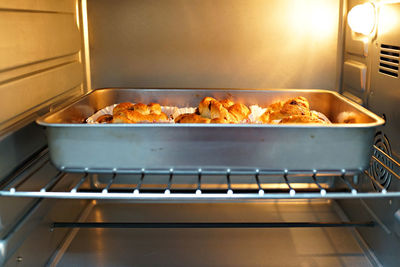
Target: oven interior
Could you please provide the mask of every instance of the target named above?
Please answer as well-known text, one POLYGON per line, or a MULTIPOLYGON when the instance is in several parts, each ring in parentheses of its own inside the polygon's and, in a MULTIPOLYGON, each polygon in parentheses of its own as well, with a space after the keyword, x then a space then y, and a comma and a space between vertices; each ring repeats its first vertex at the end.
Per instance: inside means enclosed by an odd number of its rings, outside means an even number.
POLYGON ((170 266, 397 266, 400 247, 400 175, 399 104, 400 5, 398 1, 331 0, 325 1, 312 0, 232 1, 146 0, 96 0, 30 1, 0 2, 0 48, 0 106, 0 266, 170 266), (206 172, 200 169, 178 171, 171 169, 146 170, 107 173, 88 169, 73 172, 56 169, 50 161, 44 129, 35 123, 36 119, 50 111, 59 110, 95 88, 120 88, 219 89, 223 88, 324 89, 335 91, 384 118, 386 123, 376 132, 369 169, 359 173, 352 173, 342 170, 298 172, 281 170, 274 172, 219 170, 206 172), (363 32, 368 23, 372 25, 367 33, 363 32))

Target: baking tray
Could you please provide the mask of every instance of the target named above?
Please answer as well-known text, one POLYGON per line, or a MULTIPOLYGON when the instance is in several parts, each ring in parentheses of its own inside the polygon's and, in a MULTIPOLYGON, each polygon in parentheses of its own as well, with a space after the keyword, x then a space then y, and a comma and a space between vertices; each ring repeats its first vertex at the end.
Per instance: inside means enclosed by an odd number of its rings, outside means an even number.
POLYGON ((288 170, 305 171, 316 170, 320 171, 339 170, 361 171, 368 167, 376 128, 384 123, 384 120, 362 107, 346 99, 335 92, 324 90, 311 90, 289 89, 285 90, 207 89, 125 89, 110 88, 95 90, 87 94, 69 106, 58 111, 52 112, 38 119, 37 123, 46 128, 51 161, 58 169, 69 171, 96 171, 111 172, 129 170, 154 169, 225 169, 272 171, 288 170), (116 103, 129 101, 139 103, 157 102, 162 105, 183 107, 188 106, 196 106, 206 95, 221 99, 228 98, 248 105, 257 104, 264 107, 275 101, 297 96, 304 96, 309 100, 311 109, 324 113, 333 123, 339 113, 344 111, 357 113, 361 123, 351 124, 313 125, 301 124, 272 125, 264 124, 123 124, 84 124, 85 119, 106 106, 116 103))

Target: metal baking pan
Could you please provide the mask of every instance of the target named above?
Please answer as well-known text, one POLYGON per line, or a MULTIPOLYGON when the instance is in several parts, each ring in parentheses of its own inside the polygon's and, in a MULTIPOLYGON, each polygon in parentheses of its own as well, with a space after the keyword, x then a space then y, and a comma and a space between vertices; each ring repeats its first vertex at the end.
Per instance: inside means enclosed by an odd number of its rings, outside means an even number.
POLYGON ((335 92, 324 90, 290 90, 197 89, 109 89, 94 90, 64 109, 50 113, 38 119, 37 123, 46 127, 51 160, 57 168, 70 171, 115 171, 149 169, 229 169, 277 171, 282 170, 305 171, 316 170, 320 171, 339 170, 361 171, 368 167, 372 149, 372 144, 376 128, 384 123, 384 120, 362 107, 346 99, 335 92), (138 103, 158 102, 162 105, 183 107, 188 106, 196 106, 206 96, 212 96, 218 99, 228 98, 249 105, 255 104, 266 106, 275 101, 297 96, 305 96, 309 101, 312 109, 324 113, 333 123, 339 113, 343 111, 353 112, 359 115, 361 123, 353 124, 311 125, 225 124, 84 124, 85 119, 98 110, 115 103, 130 101, 138 103))

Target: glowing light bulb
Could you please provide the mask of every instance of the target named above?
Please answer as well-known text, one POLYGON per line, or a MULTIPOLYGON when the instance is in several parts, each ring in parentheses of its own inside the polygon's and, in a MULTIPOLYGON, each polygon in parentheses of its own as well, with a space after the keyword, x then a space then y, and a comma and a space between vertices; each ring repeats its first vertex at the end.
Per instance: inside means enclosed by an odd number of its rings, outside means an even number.
POLYGON ((369 35, 373 30, 375 26, 375 8, 373 4, 371 3, 365 3, 363 4, 354 6, 349 12, 347 18, 347 20, 348 24, 353 31, 357 33, 360 33, 365 35, 369 35))

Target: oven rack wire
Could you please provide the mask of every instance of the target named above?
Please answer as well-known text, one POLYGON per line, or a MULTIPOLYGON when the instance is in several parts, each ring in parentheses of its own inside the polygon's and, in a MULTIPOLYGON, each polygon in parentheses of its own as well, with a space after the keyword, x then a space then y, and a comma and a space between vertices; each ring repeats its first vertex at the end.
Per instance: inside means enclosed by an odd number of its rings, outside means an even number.
MULTIPOLYGON (((23 185, 29 182, 34 183, 35 176, 43 166, 49 163, 47 148, 33 160, 29 162, 21 169, 0 184, 0 196, 9 197, 51 198, 66 199, 96 199, 101 200, 105 199, 143 201, 229 201, 243 201, 275 199, 333 199, 366 198, 387 198, 400 197, 400 192, 391 190, 379 182, 371 172, 371 168, 362 173, 358 170, 327 170, 293 171, 287 170, 265 171, 261 170, 201 169, 187 170, 161 169, 103 170, 87 168, 83 170, 71 169, 66 169, 57 173, 42 186, 32 189, 32 185, 25 189, 23 185), (144 186, 147 176, 162 176, 166 178, 165 184, 159 184, 150 189, 144 186), (113 188, 120 176, 127 174, 136 175, 140 177, 137 181, 113 188), (61 190, 55 186, 61 181, 68 179, 72 172, 79 173, 80 177, 71 185, 61 190), (196 177, 197 182, 186 185, 181 184, 177 187, 175 183, 176 176, 189 175, 196 177), (225 181, 216 186, 203 181, 205 176, 216 175, 223 176, 225 181), (239 175, 250 177, 251 182, 244 185, 233 183, 231 178, 239 175), (280 177, 280 182, 264 184, 260 180, 260 176, 269 176, 280 177), (370 181, 369 190, 360 187, 353 181, 358 180, 361 176, 370 181), (319 181, 323 177, 331 177, 337 186, 326 186, 319 181), (97 176, 108 177, 101 185, 93 186, 92 178, 97 176), (293 181, 295 177, 303 178, 302 187, 293 181)), ((371 164, 377 164, 380 171, 386 172, 396 179, 400 179, 398 172, 400 165, 397 161, 378 147, 374 146, 374 152, 371 158, 371 164)))

